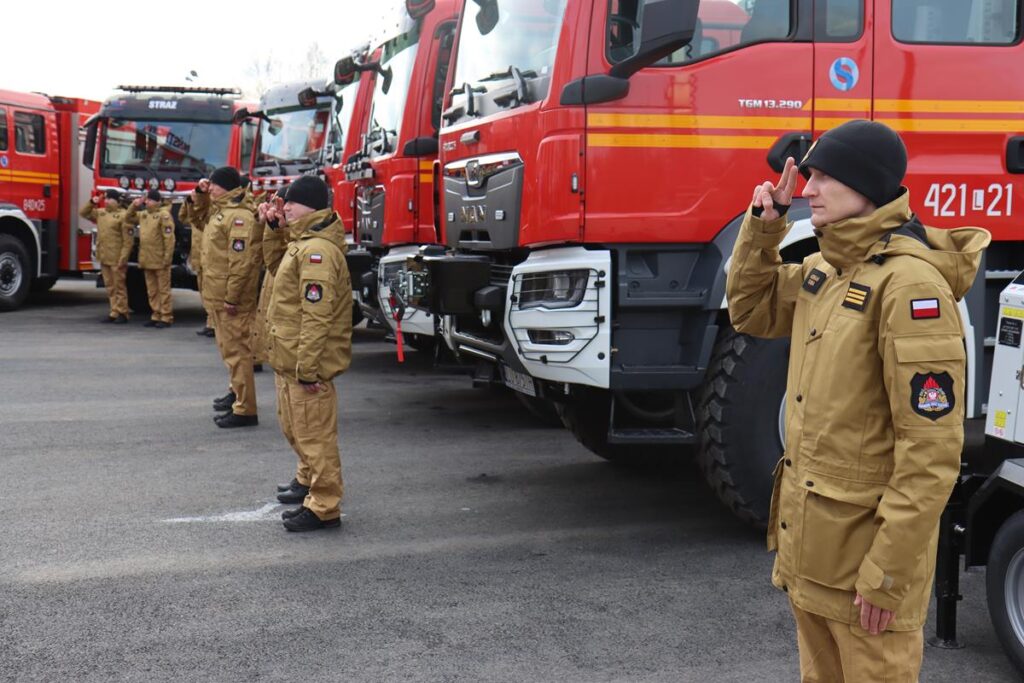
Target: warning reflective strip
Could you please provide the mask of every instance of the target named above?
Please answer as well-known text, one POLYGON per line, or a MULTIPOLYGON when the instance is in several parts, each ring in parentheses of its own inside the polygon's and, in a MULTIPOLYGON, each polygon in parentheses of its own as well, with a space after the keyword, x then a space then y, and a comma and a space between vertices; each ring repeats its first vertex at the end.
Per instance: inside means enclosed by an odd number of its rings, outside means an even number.
POLYGON ((815 111, 857 112, 861 112, 867 115, 871 110, 871 99, 841 98, 817 98, 813 100, 815 111))
POLYGON ((32 171, 8 168, 1 171, 10 174, 18 174, 28 176, 43 178, 59 178, 58 174, 43 172, 36 172, 32 171))
POLYGON ((978 132, 1019 133, 1024 132, 1024 120, 968 119, 901 119, 879 118, 875 120, 890 126, 897 131, 918 132, 978 132))
POLYGON ((778 138, 763 136, 698 135, 650 134, 595 133, 587 136, 588 147, 622 147, 645 148, 703 148, 726 149, 769 149, 778 138))
POLYGON ((420 181, 423 182, 433 183, 434 177, 432 173, 430 174, 420 174, 419 177, 420 181))
POLYGON ((666 114, 622 114, 594 113, 587 116, 587 122, 589 127, 656 128, 706 128, 760 130, 788 130, 806 128, 812 124, 809 116, 725 116, 666 114))
POLYGON ((433 161, 420 161, 419 168, 421 171, 424 170, 433 171, 433 161))
POLYGON ((924 100, 876 99, 874 107, 876 111, 893 112, 940 113, 976 113, 999 114, 1024 114, 1024 102, 1020 101, 986 100, 924 100))
POLYGON ((39 180, 51 182, 55 182, 59 180, 59 175, 53 174, 47 174, 7 170, 0 170, 0 178, 7 178, 5 179, 17 178, 27 180, 39 180))

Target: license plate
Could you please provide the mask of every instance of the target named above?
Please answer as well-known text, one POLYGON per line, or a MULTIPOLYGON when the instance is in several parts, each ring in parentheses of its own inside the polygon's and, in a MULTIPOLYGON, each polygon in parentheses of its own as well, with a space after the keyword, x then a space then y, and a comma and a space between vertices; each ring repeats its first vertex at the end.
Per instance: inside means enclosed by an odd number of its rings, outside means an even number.
POLYGON ((533 378, 526 374, 509 368, 506 366, 502 365, 501 370, 504 382, 507 387, 514 390, 535 398, 537 394, 533 378))

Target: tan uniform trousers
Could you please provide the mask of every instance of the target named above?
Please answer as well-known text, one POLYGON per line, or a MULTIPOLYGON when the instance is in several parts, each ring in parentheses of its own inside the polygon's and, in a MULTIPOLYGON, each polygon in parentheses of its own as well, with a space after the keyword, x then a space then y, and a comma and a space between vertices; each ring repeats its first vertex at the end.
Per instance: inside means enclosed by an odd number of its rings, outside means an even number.
POLYGON ((313 511, 319 519, 326 521, 339 518, 343 487, 338 440, 337 423, 338 419, 336 390, 333 381, 323 382, 324 390, 314 394, 308 393, 298 382, 275 374, 279 421, 284 435, 297 454, 299 460, 296 477, 300 484, 309 486, 309 492, 303 503, 305 507, 313 511))
POLYGON ((222 309, 211 311, 214 318, 215 337, 218 348, 229 373, 229 389, 237 396, 231 410, 236 414, 249 416, 257 414, 256 392, 251 351, 249 345, 250 328, 254 312, 240 312, 233 316, 222 309))
POLYGON ((149 304, 152 310, 151 320, 167 323, 173 323, 173 316, 171 290, 170 267, 159 269, 144 269, 149 304))
POLYGON ((110 311, 109 316, 113 318, 123 315, 127 317, 129 313, 126 286, 126 272, 114 266, 101 265, 101 270, 105 288, 106 288, 110 304, 110 311))
POLYGON ((267 324, 266 315, 272 293, 273 283, 273 276, 269 271, 265 272, 251 331, 251 340, 250 344, 252 351, 254 364, 262 364, 269 363, 269 350, 266 330, 267 324))
POLYGON ((206 322, 205 326, 210 329, 214 329, 214 319, 205 301, 202 297, 203 281, 203 273, 201 269, 196 270, 197 280, 197 289, 200 294, 200 299, 205 312, 206 312, 206 322))
POLYGON ((796 622, 802 683, 917 683, 923 657, 923 628, 912 631, 887 631, 873 637, 858 625, 851 625, 828 619, 800 609, 790 602, 796 622))

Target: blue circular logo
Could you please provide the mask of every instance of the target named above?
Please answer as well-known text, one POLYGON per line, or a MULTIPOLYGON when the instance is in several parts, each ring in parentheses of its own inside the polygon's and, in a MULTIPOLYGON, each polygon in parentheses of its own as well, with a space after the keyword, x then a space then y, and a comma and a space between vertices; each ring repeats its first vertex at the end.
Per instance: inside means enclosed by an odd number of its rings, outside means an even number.
POLYGON ((851 90, 855 87, 859 80, 859 69, 856 62, 852 59, 847 57, 842 57, 835 60, 830 67, 829 74, 830 80, 833 86, 838 90, 844 92, 851 90))
POLYGON ((7 168, 9 164, 9 160, 7 156, 6 155, 2 155, 1 157, 0 155, 0 167, 5 168, 7 168))

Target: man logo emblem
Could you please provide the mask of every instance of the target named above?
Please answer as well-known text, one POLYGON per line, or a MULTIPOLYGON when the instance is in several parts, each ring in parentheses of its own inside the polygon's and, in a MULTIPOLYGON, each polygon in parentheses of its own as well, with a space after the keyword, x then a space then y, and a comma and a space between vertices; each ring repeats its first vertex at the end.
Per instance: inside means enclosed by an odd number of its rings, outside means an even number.
POLYGON ((475 224, 485 222, 487 218, 487 209, 485 205, 469 205, 460 208, 460 217, 462 222, 468 224, 475 224))
POLYGON ((471 187, 479 187, 482 183, 482 176, 480 168, 480 164, 478 160, 472 160, 467 163, 465 170, 467 184, 471 187))

